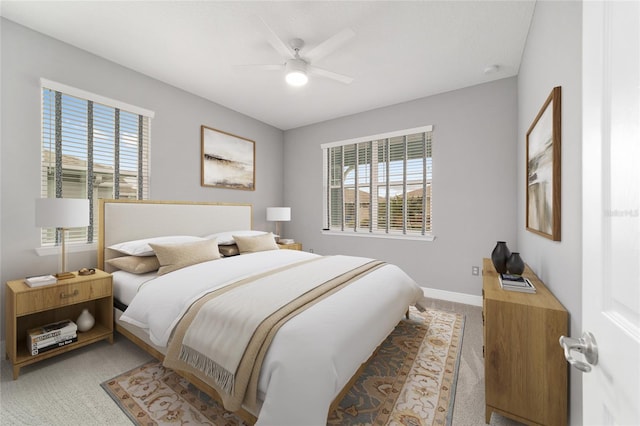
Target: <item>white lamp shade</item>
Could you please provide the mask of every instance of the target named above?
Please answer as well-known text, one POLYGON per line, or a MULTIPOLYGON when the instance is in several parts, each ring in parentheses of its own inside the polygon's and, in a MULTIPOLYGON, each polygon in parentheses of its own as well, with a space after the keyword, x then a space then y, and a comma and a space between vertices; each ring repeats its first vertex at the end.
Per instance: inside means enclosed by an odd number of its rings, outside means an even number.
POLYGON ((267 210, 267 221, 291 221, 291 207, 268 207, 267 210))
POLYGON ((89 226, 89 199, 57 198, 40 198, 36 200, 35 226, 43 228, 71 228, 89 226))

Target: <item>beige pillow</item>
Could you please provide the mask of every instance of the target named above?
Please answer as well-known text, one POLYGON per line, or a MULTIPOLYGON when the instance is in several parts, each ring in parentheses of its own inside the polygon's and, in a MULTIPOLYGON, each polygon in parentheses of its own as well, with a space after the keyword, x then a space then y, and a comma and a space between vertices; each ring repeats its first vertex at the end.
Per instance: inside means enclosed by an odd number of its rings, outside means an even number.
POLYGON ((241 254, 248 253, 271 250, 277 250, 279 249, 277 245, 273 234, 271 233, 255 236, 248 236, 232 235, 241 254))
POLYGON ((141 274, 158 270, 160 266, 157 256, 123 256, 115 258, 106 261, 108 264, 124 271, 136 274, 141 274))
POLYGON ((237 245, 235 244, 231 244, 233 245, 219 245, 218 248, 222 256, 229 257, 233 256, 241 254, 240 253, 240 252, 237 245))
POLYGON ((177 244, 157 244, 151 243, 150 245, 156 254, 160 264, 158 275, 162 275, 182 268, 188 266, 207 261, 218 259, 221 257, 218 248, 217 241, 214 239, 177 244))

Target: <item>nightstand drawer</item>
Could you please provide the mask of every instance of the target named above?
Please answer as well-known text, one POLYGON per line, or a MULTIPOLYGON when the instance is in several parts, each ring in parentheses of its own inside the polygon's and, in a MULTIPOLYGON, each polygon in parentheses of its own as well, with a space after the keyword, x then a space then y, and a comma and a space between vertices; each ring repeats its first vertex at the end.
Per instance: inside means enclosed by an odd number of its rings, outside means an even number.
POLYGON ((18 316, 50 309, 104 297, 109 296, 112 292, 110 279, 99 279, 87 282, 81 282, 69 284, 58 284, 50 287, 40 288, 16 294, 16 315, 18 316))

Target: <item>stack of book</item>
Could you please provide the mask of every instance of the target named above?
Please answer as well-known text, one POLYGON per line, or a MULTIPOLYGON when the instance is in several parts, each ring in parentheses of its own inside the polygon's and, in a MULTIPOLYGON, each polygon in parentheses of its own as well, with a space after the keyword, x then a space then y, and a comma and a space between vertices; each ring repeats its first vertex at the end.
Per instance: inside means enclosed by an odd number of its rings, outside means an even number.
POLYGON ((76 342, 78 341, 77 332, 77 326, 72 320, 64 320, 58 322, 31 329, 27 331, 27 345, 28 351, 31 355, 35 355, 60 347, 76 342))
POLYGON ((529 293, 533 293, 537 292, 530 280, 520 275, 511 274, 507 274, 501 273, 499 277, 500 284, 503 289, 511 291, 515 291, 529 293))

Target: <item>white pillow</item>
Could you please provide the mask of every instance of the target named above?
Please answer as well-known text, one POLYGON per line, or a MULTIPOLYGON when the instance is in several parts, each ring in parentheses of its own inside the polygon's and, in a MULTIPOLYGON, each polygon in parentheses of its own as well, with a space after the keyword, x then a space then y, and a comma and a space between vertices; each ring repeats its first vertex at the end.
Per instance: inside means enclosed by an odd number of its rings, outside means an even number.
POLYGON ((263 231, 249 230, 240 230, 236 231, 229 231, 211 234, 204 237, 204 238, 209 239, 217 238, 218 245, 230 245, 235 244, 234 235, 241 236, 255 236, 267 234, 268 233, 263 231))
POLYGON ((162 244, 175 244, 205 240, 204 238, 192 236, 163 236, 161 237, 156 237, 144 239, 128 241, 112 245, 107 248, 112 249, 128 255, 137 256, 151 256, 155 254, 149 243, 162 244))

